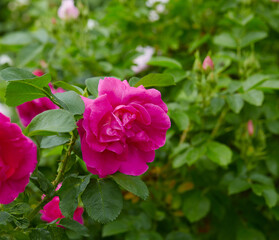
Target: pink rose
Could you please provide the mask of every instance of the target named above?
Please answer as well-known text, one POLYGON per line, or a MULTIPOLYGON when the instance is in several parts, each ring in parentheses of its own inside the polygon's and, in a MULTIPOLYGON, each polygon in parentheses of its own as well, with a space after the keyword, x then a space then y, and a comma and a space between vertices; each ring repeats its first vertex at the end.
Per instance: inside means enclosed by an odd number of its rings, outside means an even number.
MULTIPOLYGON (((61 211, 59 207, 59 204, 60 200, 58 196, 56 196, 42 208, 44 209, 39 211, 42 215, 41 218, 42 220, 50 223, 51 222, 57 219, 61 219, 64 218, 61 211)), ((83 221, 82 215, 84 210, 82 207, 77 207, 77 208, 74 213, 73 218, 73 219, 81 224, 85 223, 83 221)), ((57 185, 56 191, 59 190, 62 184, 61 183, 57 185)), ((46 196, 44 195, 41 197, 43 198, 46 196)), ((56 223, 59 224, 59 221, 56 223)))
MULTIPOLYGON (((28 125, 35 116, 47 110, 56 109, 60 108, 52 102, 49 98, 45 97, 37 99, 27 102, 26 102, 16 107, 17 112, 22 123, 25 127, 28 125)), ((54 89, 53 85, 49 82, 49 87, 50 87, 53 94, 60 92, 64 92, 63 88, 54 89)), ((37 76, 42 76, 44 73, 40 70, 36 70, 32 73, 37 76)))
POLYGON ((78 129, 81 140, 81 148, 84 160, 89 171, 102 177, 112 174, 118 171, 128 175, 140 175, 147 171, 148 167, 147 163, 153 161, 155 156, 155 150, 165 145, 166 133, 172 124, 167 114, 168 110, 166 104, 162 101, 160 92, 154 89, 147 90, 142 86, 137 88, 129 86, 128 82, 109 77, 100 80, 98 88, 99 97, 94 100, 86 98, 83 98, 86 106, 83 119, 78 122, 78 129))
POLYGON ((36 167, 37 161, 37 147, 30 139, 23 135, 21 130, 18 125, 10 122, 10 119, 1 113, 0 114, 0 204, 7 204, 13 201, 19 194, 25 190, 25 188, 29 181, 29 177, 36 167))
POLYGON ((44 72, 42 70, 38 69, 34 70, 32 73, 35 75, 40 77, 40 76, 44 75, 44 72))
POLYGON ((60 6, 58 10, 58 14, 59 18, 65 20, 72 19, 76 19, 79 15, 79 11, 77 7, 75 7, 74 2, 74 0, 62 0, 61 6, 60 6))
POLYGON ((204 70, 209 70, 207 69, 213 70, 214 68, 214 64, 212 60, 208 55, 204 60, 202 65, 204 70))

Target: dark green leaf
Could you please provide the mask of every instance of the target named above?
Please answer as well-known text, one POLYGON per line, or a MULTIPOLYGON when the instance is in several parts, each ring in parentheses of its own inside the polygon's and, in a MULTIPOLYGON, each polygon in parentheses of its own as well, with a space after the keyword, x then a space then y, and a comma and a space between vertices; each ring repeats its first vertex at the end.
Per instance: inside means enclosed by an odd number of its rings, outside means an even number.
POLYGON ((141 179, 141 178, 137 176, 133 176, 125 175, 121 173, 117 173, 113 175, 112 176, 112 177, 116 182, 118 184, 126 190, 140 197, 145 200, 146 200, 149 195, 149 193, 148 189, 146 185, 141 179))
POLYGON ((245 47, 248 46, 253 43, 263 39, 267 37, 267 33, 266 32, 262 32, 257 31, 253 32, 250 32, 245 35, 241 40, 240 45, 241 47, 245 47))
POLYGON ((250 188, 250 184, 246 181, 240 178, 236 178, 229 184, 229 188, 228 191, 230 195, 233 194, 239 193, 244 191, 250 188))
POLYGON ((76 233, 80 236, 89 236, 88 234, 88 230, 85 226, 74 220, 66 218, 64 218, 59 222, 59 226, 60 225, 76 233))
POLYGON ((121 192, 118 186, 113 181, 104 179, 105 180, 99 180, 97 181, 93 180, 87 187, 82 195, 82 200, 85 208, 90 217, 99 222, 103 223, 107 223, 116 219, 120 213, 122 209, 123 205, 123 200, 121 192))
POLYGON ((103 228, 102 233, 102 237, 112 236, 115 235, 129 231, 130 228, 126 221, 122 220, 116 220, 116 221, 106 224, 103 228))

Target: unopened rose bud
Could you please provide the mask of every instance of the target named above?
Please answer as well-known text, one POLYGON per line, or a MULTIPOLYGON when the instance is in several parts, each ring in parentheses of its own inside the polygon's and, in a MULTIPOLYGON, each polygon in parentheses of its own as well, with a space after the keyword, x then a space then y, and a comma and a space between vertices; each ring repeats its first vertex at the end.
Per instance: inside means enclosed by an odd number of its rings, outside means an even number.
POLYGON ((249 136, 253 136, 254 132, 254 130, 253 121, 251 120, 249 120, 247 124, 247 128, 249 136))
POLYGON ((38 69, 34 70, 32 73, 35 75, 40 77, 40 76, 44 75, 44 72, 42 70, 38 69))
POLYGON ((202 64, 204 70, 206 71, 210 69, 211 70, 215 69, 214 68, 214 64, 212 60, 208 55, 204 60, 203 62, 203 66, 202 64))
POLYGON ((51 23, 54 25, 56 25, 57 21, 56 22, 56 18, 51 18, 51 23))

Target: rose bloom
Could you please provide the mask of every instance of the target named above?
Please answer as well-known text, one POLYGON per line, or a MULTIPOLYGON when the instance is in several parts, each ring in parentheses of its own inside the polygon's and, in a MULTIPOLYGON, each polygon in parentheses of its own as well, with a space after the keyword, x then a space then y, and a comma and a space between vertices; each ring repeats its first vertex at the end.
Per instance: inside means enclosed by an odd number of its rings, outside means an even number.
MULTIPOLYGON (((17 112, 22 123, 25 127, 29 124, 34 117, 43 112, 47 110, 56 109, 60 108, 52 102, 49 98, 45 97, 42 98, 34 99, 34 100, 27 102, 24 103, 16 107, 17 112)), ((53 85, 49 82, 49 86, 53 94, 60 92, 64 92, 63 88, 54 89, 53 85)), ((40 70, 36 70, 32 72, 34 73, 33 74, 37 76, 42 76, 44 73, 40 70)))
POLYGON ((24 191, 27 184, 28 184, 31 173, 35 170, 37 162, 37 147, 30 139, 23 135, 21 130, 18 125, 10 122, 10 119, 1 113, 0 114, 0 204, 7 204, 13 201, 20 193, 24 191))
MULTIPOLYGON (((59 207, 59 204, 60 200, 58 196, 56 196, 42 208, 44 209, 39 211, 42 214, 41 219, 49 223, 57 219, 61 219, 64 218, 61 211, 59 207)), ((85 223, 84 222, 82 216, 84 209, 81 207, 77 207, 77 208, 74 213, 73 218, 73 219, 81 224, 85 223)), ((61 183, 57 185, 56 191, 59 190, 62 184, 61 183)), ((46 196, 44 195, 41 197, 43 198, 46 196)), ((59 221, 56 223, 59 224, 59 221)))
POLYGON ((61 6, 60 6, 58 10, 58 14, 59 18, 65 20, 72 19, 76 19, 79 15, 79 11, 77 7, 75 7, 74 2, 74 0, 62 0, 61 6))
POLYGON ((83 158, 89 171, 102 177, 112 174, 118 171, 128 175, 140 175, 147 171, 148 167, 147 163, 153 161, 155 157, 155 150, 165 145, 166 133, 172 124, 167 114, 168 110, 166 104, 162 101, 160 92, 154 89, 147 90, 142 86, 136 87, 130 87, 127 81, 121 81, 117 79, 108 77, 100 80, 98 87, 99 97, 94 100, 86 98, 83 98, 86 106, 83 119, 78 122, 78 130, 80 135, 83 158))

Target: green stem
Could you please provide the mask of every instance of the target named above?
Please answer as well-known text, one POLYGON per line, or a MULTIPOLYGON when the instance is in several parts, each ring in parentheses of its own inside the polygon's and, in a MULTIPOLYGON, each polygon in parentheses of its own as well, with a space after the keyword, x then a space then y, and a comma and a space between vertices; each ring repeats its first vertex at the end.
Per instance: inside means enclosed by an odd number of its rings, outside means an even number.
POLYGON ((71 153, 72 151, 77 138, 77 134, 73 133, 72 137, 70 142, 66 153, 65 156, 61 162, 60 167, 59 165, 58 173, 55 179, 52 184, 53 184, 54 190, 45 196, 43 200, 38 204, 28 216, 29 221, 31 221, 36 215, 48 202, 52 200, 52 199, 55 195, 55 190, 57 187, 57 186, 63 179, 66 167, 69 159, 70 159, 71 153))
POLYGON ((212 132, 210 137, 212 138, 210 139, 214 139, 216 136, 223 122, 225 117, 228 110, 229 109, 225 108, 220 115, 214 128, 212 132))

